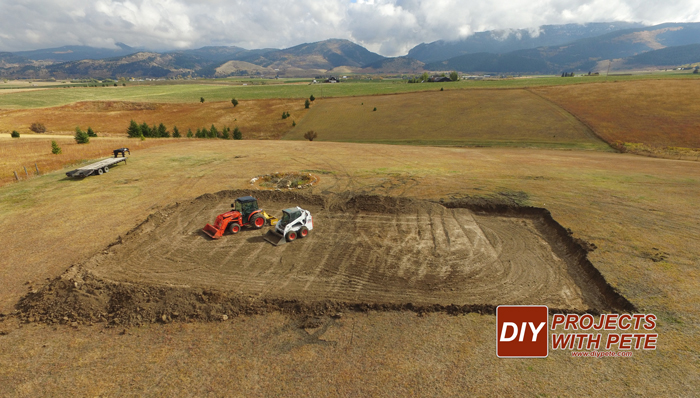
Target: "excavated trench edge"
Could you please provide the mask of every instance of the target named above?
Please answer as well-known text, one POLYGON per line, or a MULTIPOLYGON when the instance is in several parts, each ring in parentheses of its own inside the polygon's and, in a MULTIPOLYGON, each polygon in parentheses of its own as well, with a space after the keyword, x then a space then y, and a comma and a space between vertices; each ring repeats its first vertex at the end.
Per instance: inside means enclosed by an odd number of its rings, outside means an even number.
MULTIPOLYGON (((119 282, 97 278, 80 263, 72 266, 63 274, 39 289, 30 292, 19 300, 14 314, 25 322, 39 322, 49 324, 90 324, 104 322, 109 326, 135 326, 147 323, 158 323, 226 320, 230 317, 278 312, 299 318, 333 316, 344 311, 362 312, 373 311, 411 311, 419 314, 439 312, 454 315, 470 313, 495 314, 496 305, 486 304, 449 305, 405 303, 369 303, 332 300, 308 301, 270 298, 255 299, 212 289, 138 283, 119 282)), ((587 258, 587 254, 594 246, 572 237, 572 233, 554 220, 547 209, 521 206, 502 198, 469 197, 456 200, 439 200, 440 204, 447 208, 466 208, 477 214, 522 217, 535 217, 545 221, 547 240, 557 239, 561 244, 558 250, 572 258, 580 267, 581 277, 596 287, 605 302, 605 308, 594 308, 584 311, 550 308, 550 313, 589 313, 598 314, 609 311, 636 312, 635 306, 608 284, 603 276, 587 258)), ((412 207, 425 200, 366 195, 311 195, 295 192, 269 191, 255 191, 255 195, 263 201, 296 201, 321 206, 329 210, 360 210, 389 213, 397 213, 412 207)), ((143 222, 108 246, 106 251, 135 237, 148 222, 161 223, 181 205, 176 203, 148 216, 143 222)), ((240 190, 205 194, 193 200, 222 200, 247 195, 251 192, 240 190)))

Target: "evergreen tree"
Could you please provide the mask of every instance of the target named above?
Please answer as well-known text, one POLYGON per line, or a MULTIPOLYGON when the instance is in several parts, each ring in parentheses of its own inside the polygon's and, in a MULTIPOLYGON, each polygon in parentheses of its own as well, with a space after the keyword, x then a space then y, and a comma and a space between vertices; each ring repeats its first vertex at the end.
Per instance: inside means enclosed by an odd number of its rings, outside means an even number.
POLYGON ((195 136, 197 138, 206 138, 208 133, 207 129, 205 128, 200 129, 198 128, 196 133, 195 136))
POLYGON ((146 137, 151 137, 152 135, 151 130, 147 123, 145 122, 143 122, 140 127, 141 132, 141 136, 146 137))
POLYGON ((52 153, 57 155, 62 153, 62 151, 60 147, 58 145, 56 141, 52 141, 51 143, 52 147, 52 153))
POLYGON ((177 126, 174 126, 173 128, 173 132, 172 137, 175 138, 181 138, 181 135, 177 126))
POLYGON ((76 127, 76 133, 74 137, 75 141, 79 144, 85 144, 89 143, 89 135, 81 130, 80 127, 76 127))
POLYGON ((235 98, 231 100, 231 102, 235 109, 236 105, 237 106, 239 102, 238 102, 235 98))
POLYGON ((188 127, 188 131, 186 136, 188 137, 186 138, 191 138, 193 137, 193 133, 190 127, 189 129, 188 127))
POLYGON ((233 131, 233 139, 236 140, 241 140, 242 138, 242 133, 239 129, 238 126, 236 126, 233 131))
POLYGON ((200 103, 204 103, 205 101, 206 100, 202 97, 200 97, 200 103))
POLYGON ((305 102, 305 109, 308 109, 310 106, 310 102, 308 98, 305 102))
POLYGON ((97 137, 97 135, 91 127, 89 126, 87 130, 87 133, 89 137, 97 137))
POLYGON ((129 126, 127 130, 127 133, 130 138, 137 138, 141 136, 141 129, 139 125, 133 120, 131 120, 129 126))
POLYGON ((166 126, 162 123, 160 123, 157 130, 158 131, 157 136, 163 138, 168 138, 170 137, 170 133, 167 130, 166 126))
POLYGON ((223 139, 227 139, 225 140, 231 139, 231 136, 229 132, 230 129, 228 127, 224 127, 221 134, 223 139))
POLYGON ((311 102, 315 101, 315 98, 313 94, 309 97, 309 99, 311 102))
POLYGON ((218 138, 220 133, 219 132, 217 128, 212 124, 210 129, 208 137, 211 138, 218 138))

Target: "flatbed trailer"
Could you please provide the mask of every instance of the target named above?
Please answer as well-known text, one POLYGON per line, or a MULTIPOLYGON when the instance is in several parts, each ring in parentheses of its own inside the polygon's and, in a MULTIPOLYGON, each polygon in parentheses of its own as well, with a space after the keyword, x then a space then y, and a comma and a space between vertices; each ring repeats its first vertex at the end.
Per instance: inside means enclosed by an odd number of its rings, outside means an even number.
POLYGON ((101 175, 109 171, 109 168, 121 162, 126 162, 127 158, 123 157, 119 158, 110 158, 99 161, 79 168, 68 172, 65 174, 69 177, 73 177, 82 178, 92 175, 101 175))

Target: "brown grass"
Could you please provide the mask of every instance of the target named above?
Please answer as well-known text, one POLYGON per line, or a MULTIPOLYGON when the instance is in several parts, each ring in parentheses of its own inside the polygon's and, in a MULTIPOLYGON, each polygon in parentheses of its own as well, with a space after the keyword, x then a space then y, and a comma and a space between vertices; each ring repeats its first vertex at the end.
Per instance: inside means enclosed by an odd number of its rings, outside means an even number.
MULTIPOLYGON (((700 81, 694 80, 674 81, 670 80, 642 81, 592 84, 561 87, 549 87, 532 89, 536 93, 541 95, 574 114, 594 129, 597 134, 609 143, 620 143, 643 144, 649 148, 648 153, 670 151, 669 156, 675 157, 679 151, 700 148, 700 101, 695 100, 700 96, 700 81)), ((697 155, 690 151, 689 158, 693 158, 697 155)))
MULTIPOLYGON (((589 255, 592 262, 621 293, 644 312, 658 314, 659 350, 648 352, 637 351, 632 358, 582 359, 557 350, 544 360, 499 360, 495 354, 495 316, 470 314, 465 316, 434 314, 420 317, 413 313, 347 313, 318 336, 294 327, 291 319, 280 314, 234 318, 222 323, 153 325, 128 329, 104 329, 102 324, 74 329, 68 326, 18 325, 11 319, 0 324, 0 366, 0 396, 113 395, 312 396, 577 396, 594 395, 687 396, 698 389, 700 343, 696 331, 700 318, 700 272, 700 208, 700 164, 595 151, 532 150, 503 148, 467 149, 314 142, 207 141, 201 140, 140 150, 126 167, 119 166, 103 177, 74 181, 54 173, 0 188, 0 241, 4 250, 0 260, 0 312, 10 314, 20 296, 102 249, 160 208, 224 189, 247 189, 251 177, 281 170, 308 170, 322 177, 312 192, 354 192, 433 199, 484 196, 504 197, 522 192, 528 205, 547 208, 558 222, 598 248, 589 255), (659 262, 651 260, 661 251, 668 255, 659 262)), ((294 266, 292 244, 283 250, 290 254, 288 266, 294 266)))
POLYGON ((588 128, 562 109, 525 90, 452 90, 379 96, 325 99, 316 101, 308 115, 284 138, 302 140, 306 131, 313 130, 318 134, 317 141, 370 142, 434 145, 522 146, 608 149, 606 145, 592 134, 588 128))
POLYGON ((112 150, 123 147, 128 147, 132 152, 149 147, 171 143, 174 139, 150 139, 143 141, 135 139, 119 138, 91 138, 88 144, 77 144, 71 136, 46 136, 36 135, 29 137, 25 135, 17 139, 13 139, 4 137, 0 138, 0 185, 16 181, 13 171, 23 180, 35 177, 37 167, 40 173, 45 173, 63 168, 70 165, 76 165, 96 158, 113 156, 112 150), (51 140, 55 140, 62 150, 61 154, 56 155, 52 153, 51 140))
POLYGON ((49 133, 72 133, 77 125, 85 130, 89 125, 100 135, 124 135, 131 119, 140 123, 145 122, 150 125, 164 123, 170 131, 176 125, 184 137, 189 127, 193 130, 204 127, 209 128, 213 123, 220 130, 225 126, 232 128, 238 126, 243 133, 244 139, 277 139, 290 129, 293 120, 299 120, 307 113, 301 100, 241 100, 236 108, 229 102, 215 102, 176 104, 167 103, 108 101, 82 102, 51 108, 12 110, 0 111, 0 132, 15 130, 27 133, 32 122, 44 123, 49 133), (280 115, 285 111, 290 112, 291 117, 283 120, 280 115))

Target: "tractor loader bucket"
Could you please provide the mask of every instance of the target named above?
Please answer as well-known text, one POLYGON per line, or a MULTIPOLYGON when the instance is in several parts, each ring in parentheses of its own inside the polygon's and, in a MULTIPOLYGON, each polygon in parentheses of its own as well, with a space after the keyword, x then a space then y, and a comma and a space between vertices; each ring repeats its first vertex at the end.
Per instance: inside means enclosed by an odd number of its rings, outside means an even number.
POLYGON ((206 224, 202 231, 209 236, 214 239, 218 239, 222 236, 224 231, 216 228, 216 227, 209 224, 206 224))
POLYGON ((278 223, 279 219, 270 215, 264 211, 262 211, 262 214, 266 221, 270 226, 274 226, 278 223))
POLYGON ((278 246, 286 243, 286 240, 284 236, 276 232, 275 229, 272 228, 268 230, 268 232, 264 235, 264 239, 270 243, 276 246, 278 246))

